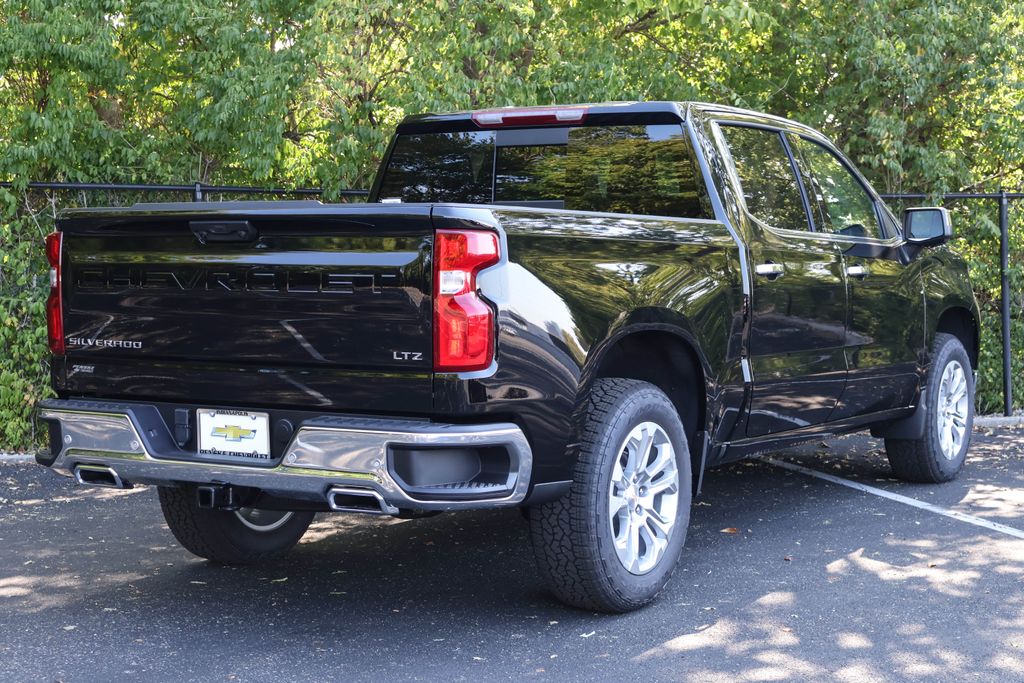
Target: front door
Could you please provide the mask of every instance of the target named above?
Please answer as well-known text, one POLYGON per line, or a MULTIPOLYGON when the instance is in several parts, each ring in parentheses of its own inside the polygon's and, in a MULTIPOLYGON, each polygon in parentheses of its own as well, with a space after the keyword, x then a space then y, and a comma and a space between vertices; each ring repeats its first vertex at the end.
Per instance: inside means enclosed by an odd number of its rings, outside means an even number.
POLYGON ((768 128, 723 124, 719 124, 740 181, 749 235, 749 262, 754 273, 750 307, 751 319, 748 353, 753 384, 746 434, 750 438, 782 432, 828 421, 844 388, 847 373, 844 346, 846 335, 847 295, 842 255, 834 240, 813 231, 801 185, 782 132, 768 128))
POLYGON ((911 405, 917 392, 920 342, 924 338, 920 275, 916 268, 908 267, 892 217, 875 199, 845 161, 825 145, 804 137, 789 135, 788 139, 802 171, 817 223, 832 236, 843 255, 850 293, 846 347, 849 369, 846 389, 832 419, 841 419, 911 405))

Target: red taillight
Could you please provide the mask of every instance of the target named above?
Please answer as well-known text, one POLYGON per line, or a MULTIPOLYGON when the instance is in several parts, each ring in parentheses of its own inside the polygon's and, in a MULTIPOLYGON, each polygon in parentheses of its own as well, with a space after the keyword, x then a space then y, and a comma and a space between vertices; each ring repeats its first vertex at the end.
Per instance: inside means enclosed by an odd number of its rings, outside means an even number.
POLYGON ((438 230, 435 235, 434 252, 434 369, 439 372, 456 372, 486 369, 493 360, 495 340, 493 313, 491 307, 477 295, 476 275, 479 271, 499 261, 498 236, 492 232, 473 230, 438 230))
POLYGON ((55 232, 48 235, 45 239, 46 254, 50 267, 50 291, 46 308, 49 348, 54 355, 63 355, 65 351, 65 344, 63 328, 63 315, 61 278, 62 260, 62 233, 55 232))
POLYGON ((490 128, 514 126, 563 125, 575 125, 583 123, 587 115, 587 107, 563 107, 556 108, 501 109, 475 112, 470 116, 476 125, 483 128, 490 128))

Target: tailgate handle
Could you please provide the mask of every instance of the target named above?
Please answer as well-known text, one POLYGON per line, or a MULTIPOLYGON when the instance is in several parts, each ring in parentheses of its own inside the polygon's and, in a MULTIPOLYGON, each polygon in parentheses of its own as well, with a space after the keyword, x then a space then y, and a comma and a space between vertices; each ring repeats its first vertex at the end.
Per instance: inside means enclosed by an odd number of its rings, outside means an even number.
POLYGON ((256 229, 249 221, 242 220, 238 221, 189 221, 190 228, 202 245, 212 242, 250 242, 255 240, 258 236, 256 229))

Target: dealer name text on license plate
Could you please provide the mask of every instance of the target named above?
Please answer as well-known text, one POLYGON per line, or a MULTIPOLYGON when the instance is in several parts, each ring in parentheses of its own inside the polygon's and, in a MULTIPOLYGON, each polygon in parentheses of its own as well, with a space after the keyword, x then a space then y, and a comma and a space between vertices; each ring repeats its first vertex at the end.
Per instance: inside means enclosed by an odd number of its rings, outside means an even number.
POLYGON ((205 455, 230 456, 253 460, 267 460, 271 458, 269 443, 269 415, 265 413, 231 410, 197 409, 199 453, 205 455))

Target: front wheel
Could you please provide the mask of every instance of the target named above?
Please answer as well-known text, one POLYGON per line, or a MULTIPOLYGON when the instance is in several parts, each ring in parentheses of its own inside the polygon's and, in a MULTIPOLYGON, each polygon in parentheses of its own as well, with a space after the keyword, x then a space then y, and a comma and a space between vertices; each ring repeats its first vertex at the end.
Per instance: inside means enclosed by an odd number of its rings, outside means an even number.
POLYGON ((244 507, 237 510, 225 510, 200 508, 197 503, 195 489, 191 487, 161 487, 157 488, 162 510, 169 528, 180 544, 194 554, 218 563, 227 565, 252 564, 280 557, 298 543, 312 521, 315 513, 307 511, 278 511, 244 507))
POLYGON ((595 381, 582 421, 574 479, 569 493, 557 500, 530 509, 531 535, 540 571, 557 597, 571 606, 609 612, 625 612, 646 605, 662 590, 675 569, 686 536, 692 495, 690 460, 686 436, 678 414, 668 397, 654 385, 639 380, 606 378, 595 381))
POLYGON ((923 436, 918 439, 886 439, 885 448, 893 472, 898 478, 908 481, 928 483, 951 482, 963 468, 969 446, 974 416, 974 381, 969 357, 960 341, 950 334, 938 333, 934 342, 932 362, 926 382, 925 403, 925 427, 923 436))

